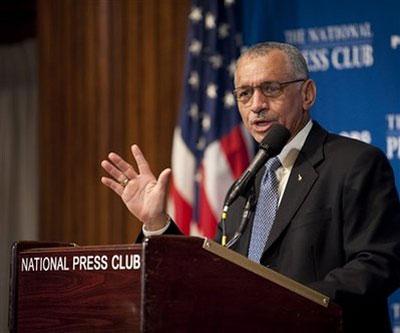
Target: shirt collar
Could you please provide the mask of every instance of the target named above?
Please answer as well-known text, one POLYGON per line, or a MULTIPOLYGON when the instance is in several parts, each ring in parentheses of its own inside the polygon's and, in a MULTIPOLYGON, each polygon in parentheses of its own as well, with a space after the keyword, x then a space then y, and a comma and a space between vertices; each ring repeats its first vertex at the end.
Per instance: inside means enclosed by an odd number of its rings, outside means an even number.
POLYGON ((308 122, 296 135, 282 150, 278 157, 281 163, 284 168, 292 168, 296 160, 298 155, 301 150, 308 135, 312 127, 313 123, 311 119, 308 122))

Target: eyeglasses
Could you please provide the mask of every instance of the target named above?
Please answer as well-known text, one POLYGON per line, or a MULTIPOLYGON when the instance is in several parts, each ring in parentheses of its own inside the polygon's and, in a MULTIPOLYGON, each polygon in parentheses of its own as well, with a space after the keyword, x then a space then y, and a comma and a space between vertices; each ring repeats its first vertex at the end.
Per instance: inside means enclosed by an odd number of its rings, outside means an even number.
POLYGON ((259 85, 255 86, 245 86, 236 88, 233 93, 237 101, 241 103, 245 103, 249 102, 253 95, 256 88, 260 88, 262 94, 266 97, 278 97, 283 91, 286 86, 290 84, 305 81, 308 79, 297 79, 290 81, 283 82, 273 81, 267 81, 263 82, 259 85))

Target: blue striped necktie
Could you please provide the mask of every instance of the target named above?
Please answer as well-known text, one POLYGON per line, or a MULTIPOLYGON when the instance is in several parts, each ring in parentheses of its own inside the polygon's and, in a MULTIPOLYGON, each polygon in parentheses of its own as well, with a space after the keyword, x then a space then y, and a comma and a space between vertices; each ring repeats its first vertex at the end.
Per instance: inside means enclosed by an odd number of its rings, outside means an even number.
POLYGON ((278 208, 279 198, 278 188, 279 184, 275 172, 281 165, 281 164, 277 156, 267 161, 266 165, 266 169, 261 182, 259 195, 256 208, 252 231, 248 256, 249 259, 256 262, 260 262, 261 256, 265 247, 266 243, 268 237, 275 219, 277 208, 278 208))

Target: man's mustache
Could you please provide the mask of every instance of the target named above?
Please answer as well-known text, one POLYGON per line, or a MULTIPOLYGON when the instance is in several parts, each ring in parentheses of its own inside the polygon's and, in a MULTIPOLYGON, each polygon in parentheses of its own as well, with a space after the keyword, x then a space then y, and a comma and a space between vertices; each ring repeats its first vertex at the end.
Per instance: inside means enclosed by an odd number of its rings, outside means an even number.
POLYGON ((256 124, 260 122, 270 122, 277 121, 277 118, 273 116, 267 114, 263 112, 264 113, 259 113, 258 115, 249 120, 251 125, 256 124))

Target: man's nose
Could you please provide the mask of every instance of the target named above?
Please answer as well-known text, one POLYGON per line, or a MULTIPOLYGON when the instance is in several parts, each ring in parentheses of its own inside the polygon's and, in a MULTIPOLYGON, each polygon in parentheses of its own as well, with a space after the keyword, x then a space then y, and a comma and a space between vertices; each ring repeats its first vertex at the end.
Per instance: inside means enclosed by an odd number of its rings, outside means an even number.
POLYGON ((255 113, 258 113, 263 111, 267 109, 268 107, 268 98, 263 94, 259 88, 255 88, 251 100, 251 111, 255 113))

